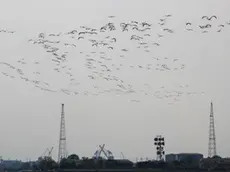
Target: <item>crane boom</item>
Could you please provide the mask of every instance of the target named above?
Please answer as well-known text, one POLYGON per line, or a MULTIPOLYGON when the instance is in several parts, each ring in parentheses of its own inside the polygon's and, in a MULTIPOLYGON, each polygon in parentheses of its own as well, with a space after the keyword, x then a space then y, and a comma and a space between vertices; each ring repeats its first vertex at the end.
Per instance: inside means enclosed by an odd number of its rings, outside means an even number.
POLYGON ((52 157, 53 146, 52 148, 51 146, 51 148, 48 152, 48 156, 51 157, 52 157))

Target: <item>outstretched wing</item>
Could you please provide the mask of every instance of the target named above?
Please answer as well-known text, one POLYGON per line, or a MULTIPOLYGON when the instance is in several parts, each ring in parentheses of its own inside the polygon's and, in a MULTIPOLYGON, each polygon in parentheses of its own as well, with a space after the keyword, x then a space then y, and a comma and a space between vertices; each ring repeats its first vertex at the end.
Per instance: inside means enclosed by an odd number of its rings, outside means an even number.
POLYGON ((210 21, 212 18, 216 18, 216 19, 218 18, 214 15, 210 17, 210 21))
POLYGON ((204 18, 208 19, 208 16, 203 16, 202 19, 206 19, 204 18))

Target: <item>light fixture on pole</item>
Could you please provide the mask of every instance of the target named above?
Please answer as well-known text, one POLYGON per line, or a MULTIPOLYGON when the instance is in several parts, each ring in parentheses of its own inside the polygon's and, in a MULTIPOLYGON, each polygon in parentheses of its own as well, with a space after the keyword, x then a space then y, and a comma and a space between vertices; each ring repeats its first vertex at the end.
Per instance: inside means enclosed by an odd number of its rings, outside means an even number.
POLYGON ((154 139, 154 144, 156 147, 157 160, 160 161, 164 160, 164 157, 165 153, 164 148, 165 144, 164 137, 160 136, 162 135, 157 135, 154 139))

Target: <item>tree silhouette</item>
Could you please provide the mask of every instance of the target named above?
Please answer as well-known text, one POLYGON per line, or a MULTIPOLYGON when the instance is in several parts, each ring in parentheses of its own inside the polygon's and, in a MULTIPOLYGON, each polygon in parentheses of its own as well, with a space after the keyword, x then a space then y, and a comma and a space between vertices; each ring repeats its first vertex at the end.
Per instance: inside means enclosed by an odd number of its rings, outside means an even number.
POLYGON ((41 170, 53 170, 58 168, 58 164, 50 157, 40 157, 38 160, 38 168, 41 170))

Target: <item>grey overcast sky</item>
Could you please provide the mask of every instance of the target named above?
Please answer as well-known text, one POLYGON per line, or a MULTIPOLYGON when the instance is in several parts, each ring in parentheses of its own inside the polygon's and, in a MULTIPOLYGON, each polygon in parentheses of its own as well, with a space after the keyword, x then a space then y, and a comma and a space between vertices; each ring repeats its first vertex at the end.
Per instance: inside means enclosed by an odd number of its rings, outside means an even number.
MULTIPOLYGON (((229 58, 230 30, 230 0, 224 0, 83 0, 32 0, 0 0, 0 30, 16 31, 14 33, 0 32, 0 71, 1 94, 0 147, 0 157, 25 160, 29 158, 34 160, 44 152, 46 148, 54 147, 53 157, 57 159, 61 104, 65 103, 65 109, 67 144, 68 153, 75 153, 81 156, 91 157, 100 144, 106 143, 106 148, 111 150, 116 158, 120 158, 122 151, 126 158, 133 160, 137 157, 155 158, 155 151, 153 143, 153 137, 161 133, 166 139, 166 153, 199 152, 207 156, 208 148, 208 136, 210 101, 214 102, 214 109, 217 140, 217 151, 220 156, 230 156, 229 116, 230 78, 229 58), (64 33, 76 29, 79 33, 83 26, 99 29, 109 22, 116 26, 116 31, 100 32, 96 35, 92 35, 93 39, 105 40, 107 36, 116 37, 113 50, 92 46, 88 40, 77 40, 78 36, 72 38, 64 33), (58 67, 52 61, 53 55, 45 51, 41 44, 32 43, 29 39, 38 40, 38 33, 44 33, 46 40, 60 41, 58 53, 67 53, 66 60, 58 67), (122 90, 115 81, 107 81, 98 75, 94 79, 90 79, 88 75, 92 75, 92 71, 101 73, 102 67, 94 61, 94 69, 88 69, 86 65, 86 58, 92 58, 103 62, 111 71, 102 71, 103 76, 116 76, 126 88, 122 90), (148 36, 133 30, 121 32, 120 23, 129 23, 133 20, 152 24, 148 36), (48 82, 50 86, 38 85, 42 88, 48 88, 56 92, 43 91, 30 82, 33 81, 48 82), (147 42, 147 45, 140 45, 129 38, 135 34, 144 37, 142 43, 147 42), (209 23, 213 26, 205 33, 198 27, 209 23), (172 17, 167 18, 164 26, 159 25, 160 21, 166 14, 172 14, 172 17), (209 21, 200 18, 205 15, 209 16, 216 15, 217 19, 209 21), (22 70, 23 75, 3 63, 4 62, 22 70), (66 68, 71 68, 72 80, 76 83, 71 83, 66 68), (71 95, 65 94, 59 89, 67 89, 72 91, 71 95), (60 37, 52 37, 47 34, 61 32, 60 37), (159 70, 165 63, 171 70, 159 70), (112 60, 102 60, 100 52, 106 52, 103 56, 112 60), (76 47, 66 47, 64 43, 76 44, 76 47), (61 66, 64 68, 59 73, 53 69, 61 66), (171 28, 174 33, 168 33, 164 28, 171 28), (192 26, 186 26, 186 22, 191 22, 192 26), (26 64, 16 62, 23 59, 26 64), (158 42, 161 46, 155 46, 154 42, 158 42), (157 34, 164 35, 161 39, 157 34), (128 52, 120 51, 127 48, 128 52), (223 29, 219 24, 225 24, 223 29), (27 82, 22 77, 29 78, 27 82), (192 27, 192 31, 185 30, 192 27), (116 18, 107 18, 112 15, 116 18), (72 95, 75 91, 78 95, 72 95), (92 57, 92 52, 96 52, 92 57)), ((50 46, 55 46, 51 42, 50 46)))

